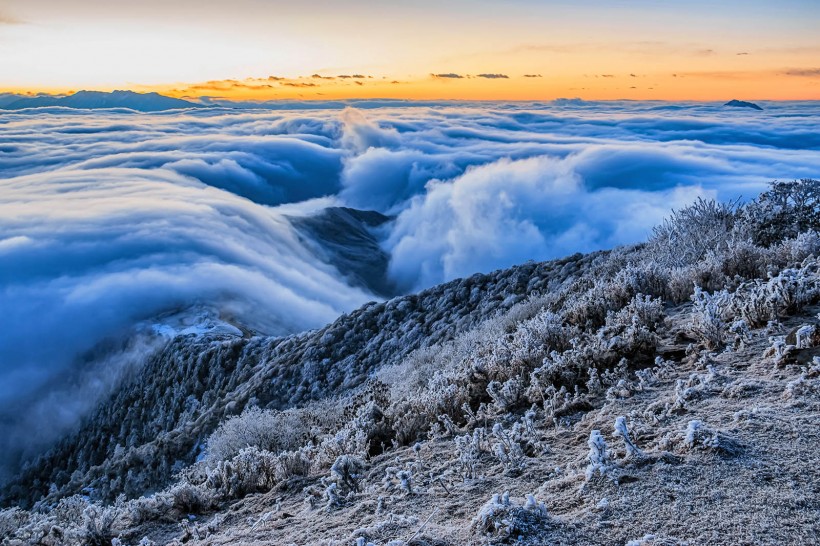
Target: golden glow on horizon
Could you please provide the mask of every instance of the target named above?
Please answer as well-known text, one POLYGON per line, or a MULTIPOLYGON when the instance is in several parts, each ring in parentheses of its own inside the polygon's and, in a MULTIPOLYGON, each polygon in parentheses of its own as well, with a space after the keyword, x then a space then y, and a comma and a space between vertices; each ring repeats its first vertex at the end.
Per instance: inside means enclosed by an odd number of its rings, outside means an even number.
MULTIPOLYGON (((218 80, 191 84, 145 85, 135 84, 92 88, 103 92, 126 88, 139 92, 157 92, 164 95, 191 100, 206 98, 239 101, 368 99, 447 100, 550 100, 563 97, 577 97, 589 100, 613 100, 617 99, 719 101, 737 98, 752 100, 820 100, 820 71, 794 71, 790 74, 784 71, 734 72, 684 72, 672 74, 642 74, 626 73, 583 75, 579 77, 551 77, 545 74, 519 75, 492 78, 464 75, 458 79, 432 76, 397 80, 379 76, 365 76, 361 78, 340 78, 335 76, 286 78, 279 77, 218 80)), ((24 94, 72 94, 81 88, 52 88, 32 89, 8 87, 0 92, 24 94)))
POLYGON ((417 0, 410 6, 367 0, 304 0, 298 4, 281 0, 215 0, 204 5, 193 0, 144 0, 138 3, 103 0, 31 0, 12 7, 0 0, 0 89, 6 92, 65 93, 81 89, 153 91, 182 98, 216 97, 233 100, 378 98, 494 100, 546 100, 562 97, 594 99, 721 100, 740 98, 751 100, 820 100, 820 38, 814 30, 820 17, 820 4, 813 0, 782 0, 776 7, 763 0, 727 0, 718 5, 707 0, 691 0, 684 6, 644 0, 589 0, 581 6, 560 0, 452 0, 448 2, 417 0), (461 78, 436 78, 430 74, 459 74, 461 78))

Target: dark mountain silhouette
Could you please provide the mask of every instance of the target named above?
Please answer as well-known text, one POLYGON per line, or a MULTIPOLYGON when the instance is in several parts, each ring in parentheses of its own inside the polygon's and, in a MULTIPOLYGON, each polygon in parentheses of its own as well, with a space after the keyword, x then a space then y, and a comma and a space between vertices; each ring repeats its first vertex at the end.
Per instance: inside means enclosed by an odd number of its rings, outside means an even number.
POLYGON ((29 108, 52 107, 63 107, 81 109, 93 109, 126 108, 143 112, 151 112, 175 109, 204 107, 202 105, 180 99, 164 96, 157 93, 138 93, 131 91, 118 90, 113 92, 83 91, 65 97, 46 95, 15 100, 4 105, 0 102, 0 108, 14 110, 29 108))
POLYGON ((735 99, 734 99, 723 105, 726 106, 742 108, 748 108, 761 111, 764 109, 754 103, 735 99))

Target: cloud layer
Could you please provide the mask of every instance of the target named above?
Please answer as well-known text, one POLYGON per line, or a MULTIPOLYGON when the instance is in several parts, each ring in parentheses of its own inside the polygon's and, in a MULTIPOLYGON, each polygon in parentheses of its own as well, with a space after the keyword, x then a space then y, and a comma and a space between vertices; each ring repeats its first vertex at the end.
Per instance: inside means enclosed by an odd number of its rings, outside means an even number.
MULTIPOLYGON (((726 199, 754 197, 770 180, 820 176, 820 107, 815 103, 762 103, 764 112, 722 108, 719 104, 634 102, 594 103, 571 99, 545 103, 481 103, 378 101, 339 101, 324 103, 261 103, 242 109, 212 108, 151 114, 42 108, 0 114, 0 373, 0 418, 14 423, 17 402, 23 394, 44 400, 56 377, 75 371, 77 359, 104 341, 126 335, 137 323, 167 312, 205 305, 232 321, 275 335, 319 326, 375 297, 345 283, 341 275, 301 239, 288 220, 333 204, 375 210, 396 218, 379 231, 394 281, 406 291, 532 259, 542 259, 639 241, 674 207, 681 207, 702 195, 726 199)), ((104 364, 116 369, 118 359, 109 355, 104 364)))

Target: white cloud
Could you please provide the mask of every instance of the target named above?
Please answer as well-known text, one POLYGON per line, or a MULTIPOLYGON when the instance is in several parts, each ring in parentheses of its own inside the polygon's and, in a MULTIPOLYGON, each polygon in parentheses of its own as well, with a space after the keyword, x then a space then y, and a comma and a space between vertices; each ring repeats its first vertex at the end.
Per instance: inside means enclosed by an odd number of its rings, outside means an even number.
POLYGON ((382 231, 393 278, 408 290, 516 263, 639 241, 673 207, 680 207, 701 195, 751 198, 771 180, 820 175, 820 110, 815 103, 766 103, 764 112, 728 111, 717 104, 597 103, 570 100, 544 104, 479 104, 446 102, 350 101, 310 105, 315 109, 216 109, 152 114, 52 109, 0 113, 0 384, 0 417, 11 420, 13 400, 71 369, 76 357, 105 339, 121 335, 140 320, 187 306, 208 305, 267 333, 280 334, 319 326, 374 297, 346 284, 338 273, 305 246, 285 216, 305 214, 326 203, 376 209, 397 219, 382 231))

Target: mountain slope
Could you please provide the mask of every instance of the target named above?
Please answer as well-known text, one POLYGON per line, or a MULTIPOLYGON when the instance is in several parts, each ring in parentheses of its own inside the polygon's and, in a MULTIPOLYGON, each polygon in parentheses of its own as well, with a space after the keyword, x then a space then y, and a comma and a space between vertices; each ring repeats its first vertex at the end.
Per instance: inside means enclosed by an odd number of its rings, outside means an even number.
POLYGON ((372 230, 388 222, 390 218, 374 211, 363 211, 342 207, 329 207, 314 215, 303 217, 295 217, 290 219, 295 228, 306 237, 302 241, 309 246, 318 246, 317 254, 325 256, 325 260, 335 266, 352 285, 367 288, 370 292, 385 297, 397 295, 387 276, 389 257, 380 246, 372 230))
POLYGON ((36 511, 0 510, 0 537, 15 544, 177 544, 192 541, 204 544, 366 544, 398 546, 482 544, 616 544, 641 545, 817 543, 820 526, 820 435, 820 221, 804 222, 820 209, 819 181, 804 180, 775 186, 756 201, 739 208, 703 201, 673 214, 644 245, 478 275, 356 310, 320 330, 282 339, 222 335, 178 337, 86 421, 83 429, 29 467, 6 492, 5 503, 36 503, 36 511), (95 501, 142 492, 149 494, 107 506, 95 501))
POLYGON ((0 103, 0 108, 11 110, 46 107, 63 107, 81 109, 125 108, 145 112, 154 112, 166 110, 188 108, 199 108, 204 106, 196 103, 161 95, 157 93, 140 93, 119 90, 108 93, 93 91, 81 91, 65 97, 45 96, 46 95, 28 98, 23 98, 4 104, 0 103))
POLYGON ((169 480, 176 461, 193 462, 198 447, 223 418, 241 411, 250 401, 263 407, 285 408, 347 392, 364 384, 372 370, 397 362, 416 349, 444 342, 524 300, 528 294, 552 291, 606 254, 599 254, 522 266, 452 282, 412 295, 366 306, 317 331, 284 338, 217 336, 187 336, 174 339, 165 349, 150 358, 145 367, 86 419, 83 427, 27 468, 18 480, 6 486, 4 501, 27 505, 47 493, 53 482, 63 495, 77 493, 90 486, 100 498, 111 499, 122 491, 133 497, 169 480), (109 482, 109 474, 128 478, 109 482))

